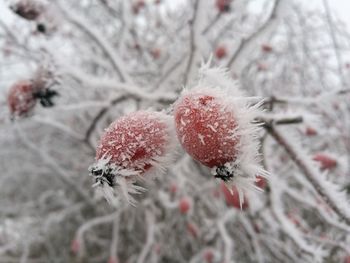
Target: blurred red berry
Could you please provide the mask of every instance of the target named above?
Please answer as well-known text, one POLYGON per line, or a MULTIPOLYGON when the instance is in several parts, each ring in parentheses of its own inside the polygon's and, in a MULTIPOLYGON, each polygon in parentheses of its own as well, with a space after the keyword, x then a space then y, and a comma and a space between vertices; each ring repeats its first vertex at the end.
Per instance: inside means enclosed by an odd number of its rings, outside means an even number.
POLYGON ((40 2, 36 0, 22 0, 18 1, 12 5, 10 7, 13 12, 25 19, 30 20, 35 20, 40 16, 43 11, 44 7, 41 2, 40 2))
POLYGON ((319 162, 322 170, 331 169, 336 167, 337 165, 337 161, 331 157, 325 154, 319 153, 320 154, 316 154, 313 158, 313 160, 319 162))
POLYGON ((150 53, 151 53, 152 57, 157 60, 158 59, 161 57, 161 50, 159 48, 156 48, 152 49, 150 53))
POLYGON ((132 5, 132 9, 134 14, 138 14, 139 13, 141 9, 145 7, 145 1, 143 0, 139 0, 137 1, 132 5))
POLYGON ((311 127, 307 127, 305 132, 307 136, 313 136, 317 135, 317 131, 313 128, 311 127))
POLYGON ((219 12, 223 13, 225 12, 229 12, 230 10, 230 4, 232 0, 216 0, 216 6, 219 12))
MULTIPOLYGON (((224 195, 225 200, 227 205, 230 206, 234 207, 238 209, 241 209, 240 204, 240 200, 238 191, 236 187, 234 185, 232 188, 232 194, 224 182, 222 182, 221 185, 221 189, 224 195)), ((244 199, 242 205, 242 210, 246 210, 249 206, 248 201, 245 195, 244 194, 244 199)))
POLYGON ((206 263, 213 263, 214 258, 214 254, 212 250, 210 249, 206 249, 204 252, 204 253, 203 257, 206 263))
POLYGON ((174 112, 176 129, 179 140, 183 147, 194 159, 211 168, 215 166, 221 166, 228 162, 233 161, 236 157, 238 140, 237 136, 233 136, 232 132, 237 126, 235 119, 231 111, 226 109, 218 98, 201 93, 190 92, 181 97, 175 104, 174 112))
POLYGON ((346 256, 346 257, 344 261, 344 263, 350 263, 350 255, 346 256))
POLYGON ((9 108, 10 111, 12 116, 23 116, 31 112, 34 108, 36 104, 36 99, 33 95, 35 91, 31 81, 23 80, 25 81, 20 81, 16 83, 11 87, 9 91, 7 100, 9 108))
POLYGON ((220 47, 217 47, 215 51, 215 55, 218 59, 222 59, 227 56, 227 54, 226 47, 222 46, 218 46, 220 47))
POLYGON ((191 202, 188 197, 184 197, 180 199, 178 209, 179 207, 179 211, 183 214, 187 214, 191 207, 191 202))
POLYGON ((263 44, 261 47, 262 51, 266 53, 272 52, 273 50, 272 46, 267 44, 263 44))

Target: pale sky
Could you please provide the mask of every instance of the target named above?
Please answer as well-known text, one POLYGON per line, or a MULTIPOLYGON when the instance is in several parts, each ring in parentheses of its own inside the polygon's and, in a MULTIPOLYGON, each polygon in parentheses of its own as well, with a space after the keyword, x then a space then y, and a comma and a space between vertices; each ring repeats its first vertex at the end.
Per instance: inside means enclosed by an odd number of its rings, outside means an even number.
MULTIPOLYGON (((328 0, 328 3, 332 10, 332 14, 344 21, 348 26, 349 30, 350 28, 350 0, 328 0)), ((323 11, 323 0, 295 0, 299 2, 307 8, 317 8, 323 11)), ((0 18, 4 17, 8 18, 12 16, 9 11, 7 6, 10 1, 11 0, 0 0, 0 18)), ((187 0, 167 0, 169 1, 173 4, 183 2, 187 0)), ((214 0, 205 0, 208 1, 216 1, 214 0)), ((254 0, 257 1, 262 1, 260 0, 254 0)))

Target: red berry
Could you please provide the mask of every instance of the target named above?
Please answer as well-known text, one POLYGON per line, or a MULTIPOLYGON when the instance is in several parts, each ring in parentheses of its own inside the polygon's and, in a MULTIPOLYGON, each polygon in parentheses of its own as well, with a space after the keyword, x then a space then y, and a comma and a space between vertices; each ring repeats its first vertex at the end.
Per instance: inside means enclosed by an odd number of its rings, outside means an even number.
POLYGON ((222 59, 222 58, 226 57, 227 53, 226 48, 225 46, 220 46, 218 47, 217 47, 215 51, 215 55, 218 59, 222 59))
POLYGON ((272 46, 267 44, 263 44, 261 47, 262 51, 266 53, 272 52, 273 50, 272 46))
POLYGON ((211 249, 207 249, 204 251, 204 255, 203 255, 205 262, 210 263, 212 263, 214 259, 214 254, 212 250, 211 249))
POLYGON ((231 0, 216 0, 216 6, 219 12, 223 13, 225 12, 229 12, 230 10, 230 4, 231 0))
POLYGON ((95 176, 96 182, 103 186, 116 186, 125 184, 125 179, 128 183, 135 181, 137 176, 162 173, 171 160, 174 152, 175 143, 173 141, 173 131, 172 118, 164 113, 158 112, 142 111, 138 111, 122 117, 111 124, 102 136, 96 151, 96 163, 90 169, 91 174, 95 176))
POLYGON ((138 14, 141 9, 144 8, 145 4, 144 0, 139 0, 137 1, 133 4, 132 9, 134 14, 138 14))
MULTIPOLYGON (((234 185, 232 188, 232 194, 224 182, 222 182, 221 185, 221 189, 224 195, 225 200, 227 205, 230 206, 234 207, 238 209, 241 209, 240 202, 239 194, 237 189, 234 185)), ((242 210, 243 210, 247 209, 249 205, 246 196, 244 196, 244 199, 242 205, 242 210)))
POLYGON ((256 180, 255 182, 256 186, 257 186, 262 189, 265 189, 267 184, 266 178, 259 175, 256 176, 256 180))
POLYGON ((176 103, 174 111, 176 129, 179 140, 183 147, 194 159, 211 168, 215 166, 225 165, 225 163, 235 160, 237 153, 237 147, 238 139, 233 132, 237 125, 234 117, 231 111, 227 110, 222 104, 219 98, 206 94, 193 92, 185 95, 176 103))
POLYGON ((161 50, 159 48, 155 48, 151 50, 151 54, 154 59, 159 59, 161 55, 161 50))
POLYGON ((39 1, 35 0, 27 1, 29 0, 22 0, 17 2, 10 7, 13 11, 15 13, 25 19, 30 20, 35 20, 40 16, 43 11, 44 7, 39 1))
POLYGON ((319 153, 320 154, 316 154, 313 158, 313 160, 319 162, 322 170, 335 168, 337 165, 337 161, 329 156, 325 154, 319 153))
POLYGON ((313 136, 317 135, 317 131, 313 128, 311 127, 307 127, 306 131, 305 132, 307 136, 313 136))
POLYGON ((32 111, 36 104, 36 100, 33 94, 34 93, 34 89, 32 83, 29 81, 20 81, 16 83, 10 88, 8 95, 8 104, 11 114, 15 116, 22 116, 32 111))
POLYGON ((346 256, 346 257, 344 261, 344 263, 350 263, 350 255, 346 256))
POLYGON ((188 198, 184 197, 179 201, 179 205, 178 207, 179 209, 182 214, 187 214, 191 207, 191 202, 188 198))

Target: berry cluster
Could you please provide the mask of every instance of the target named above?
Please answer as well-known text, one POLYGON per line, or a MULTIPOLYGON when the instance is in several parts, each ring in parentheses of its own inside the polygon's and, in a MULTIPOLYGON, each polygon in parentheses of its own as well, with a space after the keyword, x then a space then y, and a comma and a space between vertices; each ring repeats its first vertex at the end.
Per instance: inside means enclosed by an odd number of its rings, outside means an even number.
POLYGON ((236 85, 222 69, 211 69, 205 64, 200 71, 201 75, 198 85, 184 91, 173 107, 173 117, 163 112, 139 111, 124 116, 112 123, 102 136, 98 145, 96 155, 96 161, 89 169, 96 182, 96 185, 103 189, 107 200, 112 201, 116 191, 124 194, 128 201, 134 202, 128 193, 137 193, 134 183, 139 179, 145 179, 152 175, 162 174, 174 159, 178 142, 192 158, 211 169, 214 177, 222 180, 228 188, 236 187, 240 197, 243 197, 243 188, 255 188, 256 174, 267 175, 258 165, 257 154, 257 143, 256 136, 257 128, 253 121, 258 111, 256 106, 251 107, 236 85), (176 131, 178 141, 174 140, 176 131))

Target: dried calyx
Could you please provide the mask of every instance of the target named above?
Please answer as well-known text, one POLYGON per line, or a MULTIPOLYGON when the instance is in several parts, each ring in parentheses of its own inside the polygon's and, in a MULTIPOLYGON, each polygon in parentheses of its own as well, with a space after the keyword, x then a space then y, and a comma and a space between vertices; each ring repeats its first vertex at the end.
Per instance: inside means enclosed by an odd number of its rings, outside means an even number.
POLYGON ((33 97, 40 100, 40 104, 44 107, 50 107, 54 106, 54 104, 52 100, 52 98, 59 95, 58 92, 55 91, 48 88, 46 89, 41 89, 33 93, 33 97))

